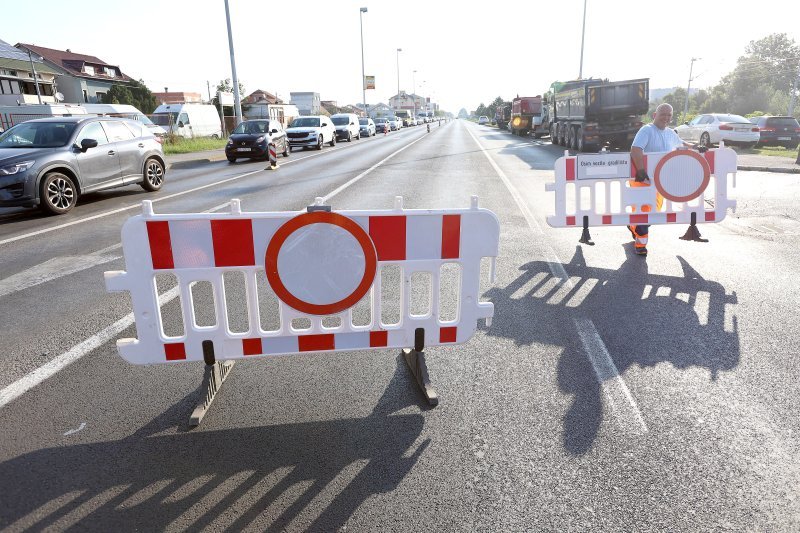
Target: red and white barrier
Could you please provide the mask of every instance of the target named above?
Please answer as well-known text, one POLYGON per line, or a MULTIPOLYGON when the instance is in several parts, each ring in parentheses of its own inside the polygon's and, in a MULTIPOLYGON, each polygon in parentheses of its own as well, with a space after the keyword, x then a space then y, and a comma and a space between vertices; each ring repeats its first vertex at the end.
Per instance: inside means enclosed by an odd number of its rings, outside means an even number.
POLYGON ((585 217, 589 227, 649 224, 691 223, 693 213, 698 223, 723 221, 729 208, 735 211, 736 201, 728 198, 728 182, 734 187, 737 167, 736 153, 728 148, 720 147, 701 154, 689 150, 644 154, 645 162, 651 182, 650 186, 632 187, 629 183, 635 176, 636 172, 629 153, 606 153, 571 156, 567 153, 555 162, 555 182, 546 184, 546 190, 555 193, 555 214, 546 218, 551 227, 582 227, 585 217))
POLYGON ((212 341, 216 360, 316 351, 341 351, 377 348, 408 348, 414 345, 415 329, 425 328, 425 345, 457 344, 470 340, 479 319, 491 320, 494 305, 479 301, 481 259, 492 258, 492 278, 499 244, 499 222, 491 211, 477 208, 477 197, 470 208, 441 210, 405 210, 399 197, 393 210, 376 211, 242 212, 237 199, 232 201, 230 213, 178 214, 155 214, 149 201, 143 202, 143 214, 132 217, 123 226, 122 239, 127 271, 105 272, 107 290, 131 292, 138 338, 117 340, 120 356, 137 365, 203 360, 203 342, 212 341), (176 276, 183 323, 183 335, 171 337, 166 335, 155 277, 164 273, 176 276), (232 333, 223 275, 230 271, 244 273, 248 330, 232 333), (383 299, 381 295, 382 267, 397 264, 402 270, 398 324, 381 323, 383 299), (455 320, 440 319, 440 277, 442 266, 453 263, 461 269, 455 320), (259 302, 257 275, 264 270, 270 287, 278 298, 279 329, 270 332, 262 329, 263 302, 259 302), (198 325, 192 288, 197 282, 209 282, 212 292, 216 325, 198 325), (428 314, 417 315, 410 312, 410 280, 415 273, 426 273, 431 279, 428 314), (370 324, 354 326, 352 307, 370 294, 370 324), (292 322, 302 318, 311 324, 309 329, 295 329, 292 322), (337 327, 326 327, 323 318, 339 319, 337 327))
POLYGON ((277 162, 277 153, 275 144, 271 143, 268 146, 268 152, 270 164, 269 170, 276 170, 279 166, 277 162))

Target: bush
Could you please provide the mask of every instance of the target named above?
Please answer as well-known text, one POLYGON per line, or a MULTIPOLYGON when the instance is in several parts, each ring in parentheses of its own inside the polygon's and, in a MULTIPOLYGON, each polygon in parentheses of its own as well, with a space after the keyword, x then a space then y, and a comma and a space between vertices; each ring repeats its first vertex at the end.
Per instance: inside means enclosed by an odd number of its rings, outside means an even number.
POLYGON ((165 155, 188 153, 201 151, 221 149, 226 145, 228 139, 217 139, 205 137, 199 138, 187 139, 179 137, 172 137, 165 140, 162 145, 165 155))

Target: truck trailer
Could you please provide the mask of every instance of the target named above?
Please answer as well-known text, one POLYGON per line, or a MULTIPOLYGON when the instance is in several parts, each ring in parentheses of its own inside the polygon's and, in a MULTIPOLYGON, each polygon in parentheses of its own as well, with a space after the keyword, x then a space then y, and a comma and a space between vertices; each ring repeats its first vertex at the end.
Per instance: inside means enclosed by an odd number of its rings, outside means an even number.
POLYGON ((510 121, 508 125, 509 130, 512 134, 523 136, 532 132, 537 139, 546 133, 549 127, 548 112, 548 107, 540 95, 533 97, 518 97, 512 100, 510 121))
POLYGON ((633 138, 642 125, 641 116, 647 113, 649 106, 649 78, 644 78, 614 82, 598 79, 586 79, 567 82, 554 92, 550 104, 550 127, 552 143, 567 147, 580 152, 589 151, 597 151, 604 146, 630 149, 633 138))

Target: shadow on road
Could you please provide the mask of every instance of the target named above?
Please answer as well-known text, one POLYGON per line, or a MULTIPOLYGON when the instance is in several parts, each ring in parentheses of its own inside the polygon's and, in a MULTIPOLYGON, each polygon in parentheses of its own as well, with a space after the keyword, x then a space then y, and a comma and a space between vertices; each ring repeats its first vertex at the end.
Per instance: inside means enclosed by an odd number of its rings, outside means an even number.
POLYGON ((740 354, 738 324, 730 306, 737 303, 736 293, 728 294, 720 283, 703 279, 683 258, 678 257, 684 272, 683 278, 649 274, 646 260, 633 254, 632 242, 624 245, 627 260, 616 270, 587 267, 580 245, 571 261, 564 266, 573 286, 554 274, 547 262, 532 262, 522 266, 520 276, 505 288, 492 288, 487 294, 495 306, 495 318, 487 334, 514 339, 519 346, 537 343, 564 346, 558 365, 557 377, 560 390, 574 396, 573 403, 563 418, 565 450, 574 455, 581 455, 589 450, 599 430, 603 414, 601 387, 577 331, 579 321, 588 319, 592 321, 620 375, 633 365, 645 367, 668 363, 679 369, 696 367, 708 369, 713 381, 721 371, 731 370, 738 365, 740 354))
POLYGON ((4 495, 0 516, 0 529, 7 531, 35 529, 113 531, 205 530, 298 530, 337 531, 369 496, 394 490, 429 445, 429 439, 415 444, 422 431, 424 418, 420 413, 393 415, 396 411, 414 404, 425 410, 418 391, 409 388, 408 370, 398 356, 396 373, 370 416, 362 418, 213 431, 174 432, 175 422, 186 420, 201 391, 195 391, 134 434, 123 440, 44 449, 0 463, 0 494, 4 495), (169 436, 158 434, 171 429, 169 436))

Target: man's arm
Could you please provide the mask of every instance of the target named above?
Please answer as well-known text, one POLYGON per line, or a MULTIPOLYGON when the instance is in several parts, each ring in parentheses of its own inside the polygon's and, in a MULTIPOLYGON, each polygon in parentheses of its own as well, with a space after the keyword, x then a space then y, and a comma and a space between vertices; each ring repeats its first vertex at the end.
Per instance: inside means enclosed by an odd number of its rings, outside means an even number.
POLYGON ((640 182, 649 182, 649 177, 645 166, 643 154, 644 154, 643 149, 639 147, 632 146, 630 154, 631 154, 631 159, 637 170, 636 173, 636 177, 635 181, 640 182))

